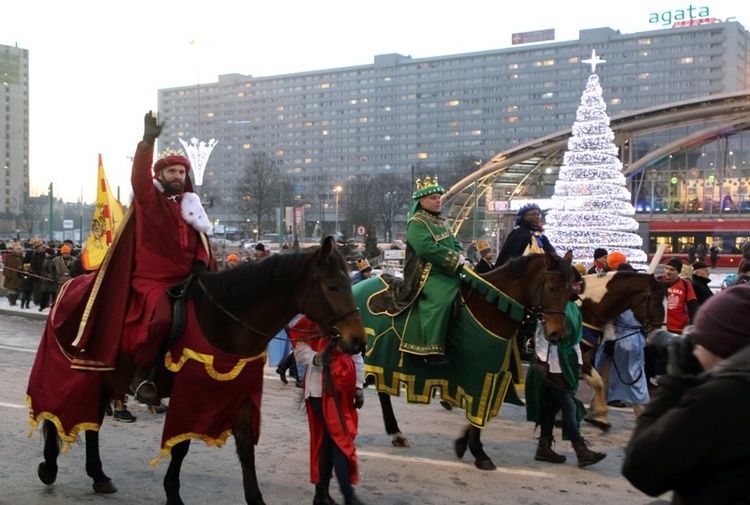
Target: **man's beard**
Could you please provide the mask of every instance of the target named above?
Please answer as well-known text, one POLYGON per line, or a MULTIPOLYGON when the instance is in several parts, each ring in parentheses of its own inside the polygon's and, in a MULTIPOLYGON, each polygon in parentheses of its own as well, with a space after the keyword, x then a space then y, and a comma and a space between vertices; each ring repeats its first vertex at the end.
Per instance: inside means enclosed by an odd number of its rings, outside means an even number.
POLYGON ((169 182, 163 179, 160 180, 160 181, 164 189, 165 193, 172 195, 173 194, 178 194, 184 191, 184 184, 179 182, 180 181, 175 181, 169 182))

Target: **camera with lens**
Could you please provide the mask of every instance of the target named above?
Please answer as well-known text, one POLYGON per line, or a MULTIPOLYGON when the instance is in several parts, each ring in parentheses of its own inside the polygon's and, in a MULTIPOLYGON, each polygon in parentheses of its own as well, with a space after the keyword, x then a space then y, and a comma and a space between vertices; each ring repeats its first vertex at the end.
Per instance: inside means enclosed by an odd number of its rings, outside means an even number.
POLYGON ((657 360, 667 363, 667 374, 676 376, 695 375, 700 374, 703 370, 700 364, 693 354, 694 345, 687 335, 689 329, 688 327, 683 335, 673 333, 666 330, 658 330, 649 337, 649 342, 657 360))

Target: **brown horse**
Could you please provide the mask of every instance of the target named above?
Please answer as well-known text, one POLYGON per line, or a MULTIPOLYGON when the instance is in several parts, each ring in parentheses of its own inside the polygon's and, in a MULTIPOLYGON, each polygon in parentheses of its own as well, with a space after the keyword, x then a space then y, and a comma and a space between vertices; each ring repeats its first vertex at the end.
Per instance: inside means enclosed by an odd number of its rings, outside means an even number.
MULTIPOLYGON (((198 321, 191 326, 199 327, 199 337, 210 347, 235 358, 235 362, 259 372, 250 377, 258 392, 253 402, 244 391, 234 405, 235 411, 218 412, 217 416, 227 417, 242 468, 244 492, 247 504, 264 505, 256 476, 254 447, 259 433, 259 397, 262 390, 262 369, 269 340, 300 312, 318 323, 323 333, 333 335, 343 353, 360 353, 365 347, 364 328, 352 295, 347 263, 331 237, 326 237, 320 246, 299 252, 274 255, 258 263, 247 263, 230 270, 199 274, 187 289, 189 308, 188 321, 198 321)), ((86 431, 86 472, 94 481, 94 490, 99 493, 111 493, 117 491, 111 480, 103 471, 98 446, 98 430, 104 415, 104 408, 115 391, 126 391, 134 371, 133 357, 122 354, 118 369, 112 372, 86 372, 68 369, 60 374, 81 374, 81 381, 94 381, 98 389, 93 400, 98 402, 98 420, 77 426, 74 432, 60 431, 59 412, 34 412, 34 397, 30 392, 33 422, 42 422, 45 437, 44 460, 39 466, 38 475, 45 484, 52 484, 56 478, 60 440, 70 442, 78 431, 86 431)), ((171 452, 171 461, 163 481, 168 505, 182 504, 179 475, 182 462, 188 451, 190 440, 183 437, 162 444, 162 454, 171 452)), ((179 423, 192 416, 177 416, 184 408, 177 400, 178 387, 189 364, 180 362, 175 349, 188 337, 184 336, 172 349, 165 360, 172 370, 176 362, 185 368, 173 375, 163 370, 166 377, 173 376, 174 387, 165 425, 165 433, 170 422, 170 413, 176 414, 173 422, 179 423)), ((205 380, 217 402, 223 387, 242 378, 218 382, 231 373, 221 369, 217 358, 210 363, 216 380, 205 380)), ((169 380, 158 383, 161 394, 169 395, 169 380)), ((39 362, 41 355, 59 351, 42 351, 41 347, 34 367, 50 365, 39 362)), ((30 391, 45 391, 55 385, 31 388, 30 382, 30 391)), ((188 396, 199 395, 200 391, 190 390, 188 396)), ((201 362, 198 369, 209 368, 201 362)))
MULTIPOLYGON (((620 271, 603 274, 583 276, 586 288, 581 296, 581 311, 584 324, 595 334, 607 323, 626 310, 632 310, 635 318, 641 325, 641 332, 645 335, 664 324, 665 316, 664 298, 666 290, 663 284, 655 279, 654 275, 630 271, 620 271)), ((595 393, 585 420, 605 431, 611 426, 607 416, 607 392, 601 377, 592 364, 596 348, 596 342, 583 341, 581 345, 583 359, 582 376, 595 393)))
POLYGON ((368 350, 365 356, 366 372, 376 379, 386 430, 395 446, 409 446, 408 441, 399 429, 389 395, 401 395, 401 384, 406 385, 407 401, 411 403, 429 403, 438 389, 442 400, 465 410, 470 426, 455 445, 457 455, 462 458, 468 446, 475 459, 475 466, 485 470, 495 469, 495 465, 482 448, 480 431, 492 417, 498 416, 503 400, 521 404, 512 385, 520 379, 520 361, 514 336, 521 323, 529 317, 537 318, 544 326, 546 338, 554 344, 565 336, 565 309, 570 293, 573 276, 570 264, 556 255, 547 253, 527 255, 481 276, 465 271, 460 292, 461 308, 448 333, 446 352, 451 358, 446 367, 426 366, 420 356, 399 353, 399 334, 409 314, 405 311, 394 318, 386 315, 371 315, 366 302, 372 294, 383 288, 382 280, 374 279, 361 282, 354 287, 355 299, 362 310, 368 335, 368 350))

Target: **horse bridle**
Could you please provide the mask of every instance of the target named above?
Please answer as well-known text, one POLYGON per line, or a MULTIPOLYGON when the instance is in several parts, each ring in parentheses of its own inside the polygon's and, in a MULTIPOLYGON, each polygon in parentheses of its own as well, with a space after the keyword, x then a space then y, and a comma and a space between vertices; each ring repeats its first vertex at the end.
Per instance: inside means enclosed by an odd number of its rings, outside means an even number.
MULTIPOLYGON (((659 324, 652 324, 649 319, 649 313, 648 306, 650 306, 651 297, 651 293, 650 291, 645 294, 642 300, 631 309, 635 313, 636 309, 645 303, 647 306, 645 322, 637 326, 627 325, 623 326, 627 329, 636 330, 632 333, 621 338, 627 337, 639 332, 647 334, 653 329, 658 328, 666 324, 663 322, 659 324)), ((607 320, 591 307, 587 307, 587 310, 591 311, 603 324, 607 322, 607 320)))
MULTIPOLYGON (((292 339, 270 335, 249 325, 244 321, 240 319, 221 304, 215 300, 202 281, 200 277, 196 277, 197 283, 210 302, 218 309, 233 321, 247 330, 260 335, 271 341, 271 340, 292 341, 292 339)), ((327 336, 319 330, 294 330, 300 333, 309 333, 313 336, 307 337, 302 337, 294 340, 300 341, 317 340, 327 336)), ((341 315, 334 316, 326 321, 332 329, 339 330, 335 327, 335 323, 359 311, 358 307, 353 310, 341 315)), ((332 340, 340 338, 340 334, 336 331, 336 334, 332 331, 330 336, 332 340)), ((291 329, 287 325, 284 330, 291 329)))
POLYGON ((565 273, 546 269, 532 299, 538 296, 539 300, 538 306, 533 306, 527 309, 531 316, 536 318, 539 322, 544 323, 546 314, 553 314, 564 315, 566 314, 564 310, 550 309, 544 309, 544 292, 546 277, 549 274, 561 275, 565 276, 565 273))

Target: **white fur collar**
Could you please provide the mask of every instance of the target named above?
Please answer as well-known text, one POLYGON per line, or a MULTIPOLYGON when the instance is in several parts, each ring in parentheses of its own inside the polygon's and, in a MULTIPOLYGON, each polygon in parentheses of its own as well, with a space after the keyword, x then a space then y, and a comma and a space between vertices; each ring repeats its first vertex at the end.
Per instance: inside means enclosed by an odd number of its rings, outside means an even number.
MULTIPOLYGON (((197 194, 190 192, 184 192, 181 201, 181 214, 186 223, 198 231, 206 234, 210 233, 212 226, 197 194)), ((154 186, 163 194, 164 188, 157 179, 153 179, 154 186)))

